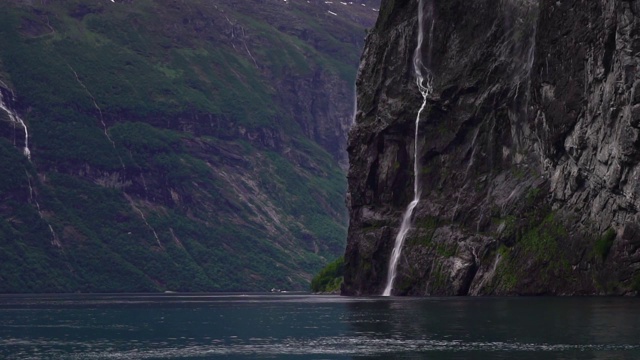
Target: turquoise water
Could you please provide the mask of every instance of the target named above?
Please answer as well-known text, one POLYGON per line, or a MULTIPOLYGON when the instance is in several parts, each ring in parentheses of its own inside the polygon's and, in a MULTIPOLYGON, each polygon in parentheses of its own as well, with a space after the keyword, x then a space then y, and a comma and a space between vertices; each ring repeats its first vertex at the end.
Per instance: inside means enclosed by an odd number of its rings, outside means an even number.
POLYGON ((640 299, 604 298, 352 298, 298 294, 258 295, 199 295, 167 294, 163 295, 94 295, 0 296, 0 358, 5 359, 431 359, 640 359, 640 299))

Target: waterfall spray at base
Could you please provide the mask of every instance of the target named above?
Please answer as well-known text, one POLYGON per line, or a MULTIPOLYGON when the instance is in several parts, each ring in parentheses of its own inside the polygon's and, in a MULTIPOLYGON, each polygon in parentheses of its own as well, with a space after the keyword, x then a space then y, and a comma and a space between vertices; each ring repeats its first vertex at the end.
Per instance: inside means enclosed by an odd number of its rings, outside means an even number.
POLYGON ((21 126, 24 131, 24 143, 23 154, 31 161, 31 154, 28 142, 29 138, 28 129, 25 122, 21 119, 17 113, 10 108, 8 103, 6 103, 2 93, 0 90, 0 109, 6 112, 11 122, 20 126, 21 126))
MULTIPOLYGON (((424 75, 423 72, 424 65, 422 55, 422 47, 424 39, 424 13, 423 0, 419 0, 418 9, 418 22, 419 26, 418 35, 418 40, 414 55, 413 62, 417 86, 423 98, 422 104, 417 114, 415 122, 414 151, 414 198, 408 206, 403 215, 400 229, 396 237, 394 247, 392 251, 388 269, 386 286, 382 296, 390 296, 392 291, 397 272, 397 266, 400 258, 403 245, 407 235, 412 225, 412 216, 414 211, 420 200, 421 190, 419 184, 419 151, 418 144, 419 126, 421 115, 426 106, 427 100, 433 89, 433 78, 428 69, 424 75)), ((432 18, 431 24, 429 32, 429 55, 432 49, 434 22, 432 18)), ((432 9, 429 14, 432 15, 432 9)))

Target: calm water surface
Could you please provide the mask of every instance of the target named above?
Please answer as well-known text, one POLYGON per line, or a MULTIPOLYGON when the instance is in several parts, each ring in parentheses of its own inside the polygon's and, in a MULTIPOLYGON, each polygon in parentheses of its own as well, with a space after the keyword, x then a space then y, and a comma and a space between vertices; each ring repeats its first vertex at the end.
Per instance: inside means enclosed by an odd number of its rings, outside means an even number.
POLYGON ((419 299, 375 298, 345 298, 336 296, 290 295, 196 295, 169 294, 165 295, 86 295, 0 296, 0 359, 354 359, 640 359, 640 299, 600 298, 435 298, 419 299))

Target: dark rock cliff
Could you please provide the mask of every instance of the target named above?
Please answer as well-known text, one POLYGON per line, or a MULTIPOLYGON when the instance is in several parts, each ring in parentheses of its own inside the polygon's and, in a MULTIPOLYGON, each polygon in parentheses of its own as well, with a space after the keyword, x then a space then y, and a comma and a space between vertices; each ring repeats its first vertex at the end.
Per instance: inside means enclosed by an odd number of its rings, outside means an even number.
POLYGON ((349 208, 350 222, 343 295, 381 294, 385 286, 389 259, 402 214, 413 195, 414 121, 422 100, 415 83, 412 61, 417 37, 419 3, 425 13, 425 29, 433 29, 432 35, 426 34, 421 56, 434 77, 434 88, 420 122, 418 142, 421 195, 402 253, 393 293, 398 295, 607 294, 636 295, 640 289, 639 165, 640 79, 638 72, 640 1, 463 0, 383 1, 376 27, 369 33, 358 76, 358 115, 350 136, 349 208))

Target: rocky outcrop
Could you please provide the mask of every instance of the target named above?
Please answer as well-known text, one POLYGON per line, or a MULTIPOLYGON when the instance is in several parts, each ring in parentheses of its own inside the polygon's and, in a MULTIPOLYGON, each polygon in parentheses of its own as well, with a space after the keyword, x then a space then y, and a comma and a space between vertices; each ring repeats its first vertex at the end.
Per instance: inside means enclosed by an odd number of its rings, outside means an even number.
MULTIPOLYGON (((423 0, 423 9, 434 19, 425 28, 434 30, 421 54, 434 77, 434 89, 419 127, 418 149, 422 192, 404 248, 393 293, 400 295, 607 294, 636 295, 640 289, 640 228, 638 224, 639 185, 638 126, 640 119, 638 60, 640 2, 615 0, 562 2, 546 0, 460 1, 423 0)), ((418 1, 383 1, 376 28, 369 34, 358 77, 358 116, 350 137, 349 207, 351 219, 345 261, 344 295, 381 294, 386 280, 389 259, 403 211, 412 198, 414 121, 421 99, 414 80, 412 60, 418 29, 418 1)))

